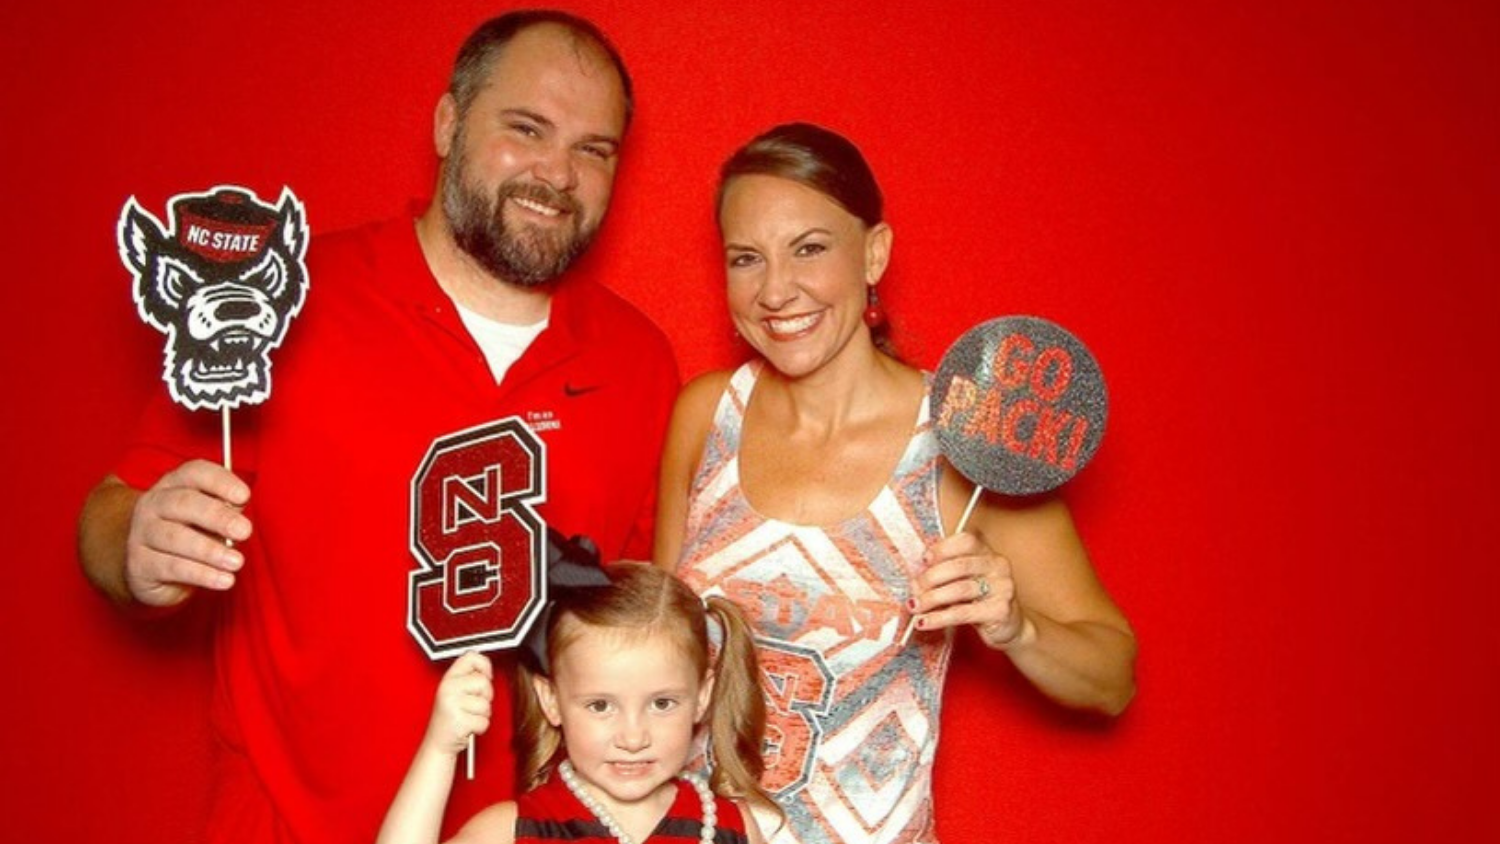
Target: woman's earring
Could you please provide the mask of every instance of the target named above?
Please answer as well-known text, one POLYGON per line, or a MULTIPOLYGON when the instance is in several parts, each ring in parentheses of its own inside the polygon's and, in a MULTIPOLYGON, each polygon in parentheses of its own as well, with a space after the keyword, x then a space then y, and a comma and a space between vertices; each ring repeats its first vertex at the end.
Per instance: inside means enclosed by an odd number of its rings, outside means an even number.
POLYGON ((868 287, 867 306, 863 312, 863 320, 867 327, 873 330, 883 326, 886 322, 886 314, 880 303, 875 285, 868 287))

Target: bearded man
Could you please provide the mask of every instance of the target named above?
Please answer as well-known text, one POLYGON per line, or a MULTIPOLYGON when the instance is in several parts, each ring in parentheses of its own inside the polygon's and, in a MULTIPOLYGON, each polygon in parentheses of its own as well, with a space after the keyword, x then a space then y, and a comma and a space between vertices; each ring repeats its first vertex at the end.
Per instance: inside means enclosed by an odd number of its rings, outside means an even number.
MULTIPOLYGON (((659 328, 600 283, 600 270, 579 262, 605 217, 631 108, 631 81, 615 49, 591 23, 560 12, 530 11, 501 16, 480 26, 462 46, 434 121, 434 143, 442 163, 433 197, 420 214, 314 239, 308 254, 310 285, 305 308, 277 358, 275 389, 269 402, 236 415, 233 473, 212 461, 219 449, 216 417, 186 412, 162 398, 147 409, 128 450, 85 503, 79 530, 80 558, 89 581, 120 604, 161 611, 196 599, 214 604, 216 679, 211 717, 216 747, 209 841, 361 842, 372 840, 427 716, 439 673, 405 626, 422 623, 407 590, 418 558, 440 568, 463 557, 470 570, 459 590, 524 590, 526 574, 509 569, 497 535, 513 526, 517 506, 533 507, 551 529, 591 537, 604 559, 649 557, 657 463, 678 376, 669 345, 659 328), (505 488, 488 460, 486 432, 516 416, 544 446, 545 474, 524 489, 505 488), (413 487, 428 482, 465 487, 461 496, 444 487, 429 499, 413 487), (427 536, 459 537, 434 554, 427 536)), ((450 817, 462 818, 513 793, 508 695, 501 692, 478 757, 477 777, 456 787, 450 817)))

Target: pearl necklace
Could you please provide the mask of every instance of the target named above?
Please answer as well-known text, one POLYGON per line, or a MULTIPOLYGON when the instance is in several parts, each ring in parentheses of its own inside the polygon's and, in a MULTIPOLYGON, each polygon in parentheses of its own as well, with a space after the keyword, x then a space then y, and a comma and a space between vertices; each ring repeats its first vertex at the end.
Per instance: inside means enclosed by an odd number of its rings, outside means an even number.
MULTIPOLYGON (((634 840, 629 836, 601 803, 587 789, 579 780, 570 762, 565 760, 559 764, 557 769, 561 779, 569 790, 598 820, 620 844, 635 844, 634 840)), ((702 816, 700 840, 702 844, 712 844, 716 830, 716 806, 713 792, 705 780, 695 774, 682 774, 681 779, 693 786, 699 797, 702 809, 702 816)))

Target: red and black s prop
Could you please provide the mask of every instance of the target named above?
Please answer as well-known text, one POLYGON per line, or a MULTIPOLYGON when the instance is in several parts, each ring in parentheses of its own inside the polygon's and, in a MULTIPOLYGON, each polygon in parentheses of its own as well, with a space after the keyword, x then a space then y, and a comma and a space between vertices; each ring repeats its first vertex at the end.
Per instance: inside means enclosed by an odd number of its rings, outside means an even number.
POLYGON ((430 659, 455 657, 467 651, 517 646, 546 603, 546 527, 534 509, 546 499, 545 445, 518 416, 442 436, 431 444, 411 482, 410 549, 420 566, 410 574, 407 628, 430 659))
MULTIPOLYGON (((547 604, 546 527, 534 509, 546 499, 546 446, 518 416, 441 436, 432 443, 411 479, 410 550, 420 566, 409 575, 407 629, 430 659, 455 657, 468 650, 486 650, 519 646, 547 604)), ((467 777, 474 778, 474 737, 470 736, 466 757, 467 777)))

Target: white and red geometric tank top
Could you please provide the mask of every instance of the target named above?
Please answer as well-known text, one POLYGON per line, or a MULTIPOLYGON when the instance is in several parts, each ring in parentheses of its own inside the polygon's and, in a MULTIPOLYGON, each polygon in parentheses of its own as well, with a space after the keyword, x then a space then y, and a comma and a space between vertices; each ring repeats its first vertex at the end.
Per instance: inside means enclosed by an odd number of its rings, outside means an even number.
MULTIPOLYGON (((934 844, 930 773, 938 740, 941 697, 952 644, 951 633, 915 635, 904 648, 900 643, 908 617, 903 609, 925 548, 942 536, 936 496, 940 457, 925 396, 909 443, 893 476, 864 512, 833 526, 805 526, 770 519, 755 511, 741 491, 738 456, 743 419, 761 366, 753 362, 736 370, 719 404, 700 468, 692 480, 685 544, 677 572, 700 593, 721 594, 739 603, 755 628, 769 717, 764 784, 786 812, 786 823, 771 839, 774 844, 857 842, 873 844, 934 844)), ((768 837, 776 826, 763 820, 768 837)))

